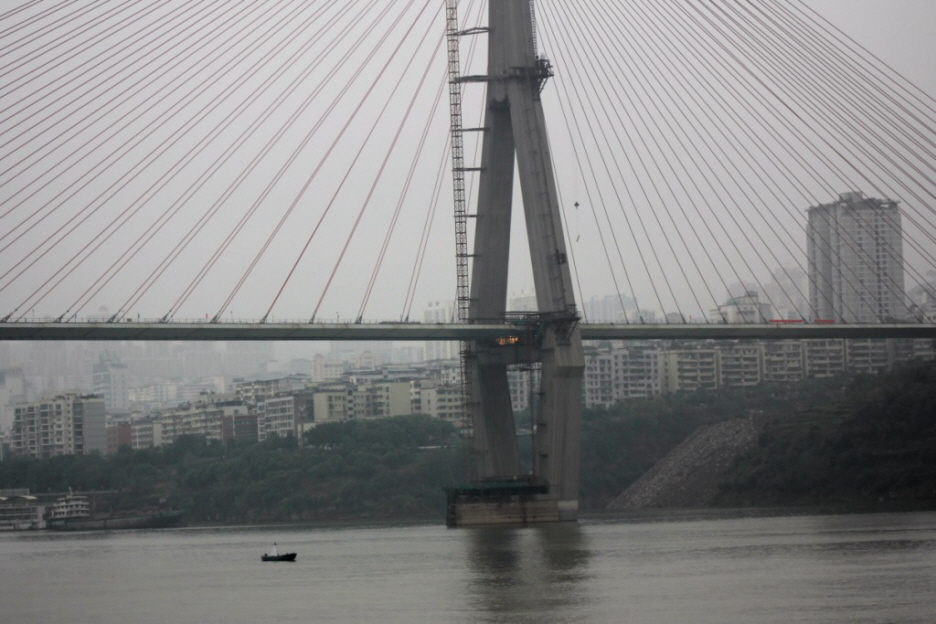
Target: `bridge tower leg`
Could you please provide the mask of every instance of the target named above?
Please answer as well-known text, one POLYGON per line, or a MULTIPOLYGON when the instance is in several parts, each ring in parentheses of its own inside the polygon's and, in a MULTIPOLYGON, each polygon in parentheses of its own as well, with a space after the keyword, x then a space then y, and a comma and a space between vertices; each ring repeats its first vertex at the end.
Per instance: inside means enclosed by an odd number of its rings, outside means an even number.
POLYGON ((470 293, 469 321, 502 320, 506 315, 511 214, 516 162, 529 244, 538 309, 528 335, 518 342, 505 344, 474 342, 468 352, 466 366, 470 367, 468 411, 473 425, 474 486, 449 491, 449 525, 572 520, 577 519, 583 358, 580 333, 540 93, 551 72, 549 61, 537 55, 532 0, 492 0, 489 5, 487 96, 470 293), (507 366, 522 363, 539 363, 541 371, 540 405, 535 418, 533 475, 522 475, 508 383, 507 366))

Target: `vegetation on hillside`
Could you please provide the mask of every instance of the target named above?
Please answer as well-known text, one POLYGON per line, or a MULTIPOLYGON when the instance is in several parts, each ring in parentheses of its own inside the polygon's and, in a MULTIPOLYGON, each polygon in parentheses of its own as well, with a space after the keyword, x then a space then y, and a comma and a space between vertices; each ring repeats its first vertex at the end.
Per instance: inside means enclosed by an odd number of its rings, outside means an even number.
POLYGON ((222 443, 194 436, 183 436, 170 446, 136 451, 124 449, 112 456, 67 456, 38 460, 20 458, 0 462, 0 487, 29 487, 33 492, 66 491, 69 487, 80 491, 119 490, 119 494, 104 499, 111 510, 140 509, 160 504, 186 510, 189 522, 254 522, 368 518, 442 517, 445 508, 442 488, 461 479, 461 451, 457 446, 454 428, 450 423, 425 416, 405 417, 323 424, 308 432, 301 449, 295 438, 271 438, 261 443, 222 443))
POLYGON ((723 484, 719 503, 727 505, 772 505, 887 502, 894 501, 936 502, 936 362, 909 364, 881 377, 859 376, 852 381, 839 401, 814 404, 785 419, 774 420, 765 427, 755 450, 740 459, 723 484))
POLYGON ((729 389, 712 392, 686 392, 649 399, 628 401, 607 409, 586 409, 583 416, 582 445, 581 504, 586 508, 603 508, 700 426, 740 418, 753 418, 758 421, 784 416, 807 405, 839 399, 842 393, 842 379, 823 379, 794 385, 766 384, 744 389, 729 389))
MULTIPOLYGON (((585 409, 582 434, 581 507, 602 508, 700 426, 737 418, 753 418, 762 428, 758 449, 742 458, 724 480, 719 505, 773 505, 901 499, 936 499, 936 363, 918 363, 881 377, 817 380, 797 385, 764 385, 743 390, 689 393, 623 403, 609 409, 585 409)), ((29 487, 33 492, 116 491, 99 499, 99 511, 135 510, 158 506, 185 509, 192 523, 228 523, 444 516, 443 488, 463 481, 463 452, 452 424, 425 416, 405 417, 322 424, 306 433, 301 445, 293 438, 272 438, 260 443, 222 443, 185 435, 170 446, 136 451, 124 449, 112 456, 67 456, 38 460, 14 458, 0 463, 0 488, 29 487)), ((528 438, 521 438, 527 456, 528 438)))

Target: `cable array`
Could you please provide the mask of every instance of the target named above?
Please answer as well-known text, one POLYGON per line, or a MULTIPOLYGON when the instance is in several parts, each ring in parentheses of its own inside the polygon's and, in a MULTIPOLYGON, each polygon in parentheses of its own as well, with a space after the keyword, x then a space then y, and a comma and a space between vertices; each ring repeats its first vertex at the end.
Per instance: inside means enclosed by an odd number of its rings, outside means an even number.
MULTIPOLYGON (((934 268, 932 99, 819 17, 802 2, 631 2, 612 6, 542 0, 539 7, 541 37, 555 64, 561 127, 560 145, 567 146, 583 197, 574 201, 593 216, 594 226, 584 241, 579 233, 569 244, 591 252, 590 275, 594 280, 623 282, 635 300, 630 320, 647 320, 646 309, 668 312, 666 321, 721 320, 715 311, 727 298, 753 290, 783 317, 810 320, 818 315, 808 295, 807 208, 835 202, 841 192, 854 191, 900 202, 907 289, 931 289, 925 275, 934 268)), ((857 234, 844 232, 840 244, 858 258, 858 266, 844 266, 842 280, 858 290, 871 261, 859 238, 873 232, 869 223, 857 234)), ((884 274, 884 294, 905 301, 905 284, 884 274)), ((889 246, 884 253, 896 258, 902 251, 889 246)))
MULTIPOLYGON (((289 1, 280 3, 128 0, 120 3, 35 0, 0 13, 0 319, 97 317, 218 320, 230 318, 325 320, 410 319, 415 304, 454 297, 455 247, 452 229, 436 212, 451 196, 444 3, 434 0, 289 1)), ((719 305, 752 289, 782 317, 810 320, 820 316, 808 293, 807 209, 834 202, 843 191, 899 202, 903 245, 883 252, 905 262, 902 280, 886 274, 872 300, 931 291, 936 263, 936 112, 932 98, 816 13, 802 0, 589 3, 581 0, 540 0, 537 4, 537 46, 557 70, 543 92, 575 284, 580 300, 611 293, 629 322, 720 322, 719 305)), ((843 268, 840 280, 858 291, 874 267, 862 247, 875 232, 869 223, 837 240, 857 261, 843 268)), ((484 27, 485 3, 472 0, 459 8, 465 30, 484 27)), ((484 74, 485 52, 473 36, 463 73, 484 74)), ((464 134, 465 167, 474 167, 483 131, 464 134)), ((482 119, 480 87, 465 91, 464 116, 482 119)), ((467 177, 465 193, 469 206, 477 176, 467 177)))
MULTIPOLYGON (((441 196, 418 181, 439 177, 438 154, 423 147, 442 144, 447 121, 437 95, 445 84, 444 61, 438 53, 444 30, 437 6, 429 0, 394 3, 359 0, 346 3, 315 2, 259 3, 147 2, 66 4, 30 14, 28 6, 6 14, 0 26, 3 116, 0 174, 4 179, 0 234, 0 317, 22 318, 44 308, 61 320, 102 313, 112 320, 141 314, 166 320, 197 317, 219 320, 244 305, 245 316, 272 318, 275 306, 296 318, 315 316, 334 294, 341 308, 357 298, 361 317, 371 297, 396 288, 377 277, 388 258, 398 268, 447 251, 445 237, 426 235, 418 249, 394 231, 430 221, 428 209, 441 196), (358 276, 370 276, 358 290, 346 286, 358 276)), ((381 298, 381 316, 391 304, 407 315, 417 295, 410 291, 405 299, 381 298)), ((445 266, 431 266, 426 273, 445 274, 445 266)))

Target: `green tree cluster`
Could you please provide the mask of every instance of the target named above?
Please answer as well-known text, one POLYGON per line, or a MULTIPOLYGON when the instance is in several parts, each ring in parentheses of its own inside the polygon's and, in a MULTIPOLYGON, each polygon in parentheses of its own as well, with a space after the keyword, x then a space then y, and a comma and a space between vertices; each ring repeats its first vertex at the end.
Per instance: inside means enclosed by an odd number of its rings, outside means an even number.
POLYGON ((454 428, 450 423, 422 415, 395 418, 323 424, 307 432, 302 446, 294 437, 271 437, 261 443, 222 443, 197 436, 182 436, 169 446, 132 452, 127 448, 112 456, 68 456, 39 460, 19 458, 0 463, 0 487, 28 487, 35 492, 112 490, 117 492, 105 499, 111 511, 147 508, 161 504, 185 510, 190 523, 222 523, 440 516, 444 513, 443 487, 460 480, 462 461, 454 428))
POLYGON ((687 437, 699 426, 738 417, 744 412, 744 403, 734 393, 720 392, 693 392, 625 402, 606 409, 585 409, 583 415, 581 488, 580 493, 581 505, 585 508, 602 508, 687 437))
POLYGON ((732 505, 867 504, 900 501, 926 505, 936 502, 936 362, 916 362, 877 377, 860 376, 853 379, 839 400, 815 404, 785 419, 777 419, 766 425, 755 450, 741 458, 722 484, 721 504, 732 505))

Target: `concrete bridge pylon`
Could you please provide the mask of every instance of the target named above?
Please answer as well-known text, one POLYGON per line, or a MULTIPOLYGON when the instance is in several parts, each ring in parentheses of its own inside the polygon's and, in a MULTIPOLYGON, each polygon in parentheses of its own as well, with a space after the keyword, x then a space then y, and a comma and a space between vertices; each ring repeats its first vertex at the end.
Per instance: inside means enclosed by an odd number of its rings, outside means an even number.
POLYGON ((471 443, 472 485, 449 490, 449 525, 577 520, 580 452, 581 404, 584 359, 563 229, 540 94, 553 69, 548 60, 537 55, 533 1, 527 0, 497 0, 489 3, 487 76, 471 78, 487 82, 482 151, 467 321, 480 323, 507 318, 507 289, 512 205, 515 178, 519 180, 538 308, 528 319, 531 329, 522 335, 496 340, 472 341, 464 351, 469 415, 473 429, 471 443), (514 364, 539 366, 541 380, 534 418, 532 474, 522 474, 507 375, 508 366, 514 364))

